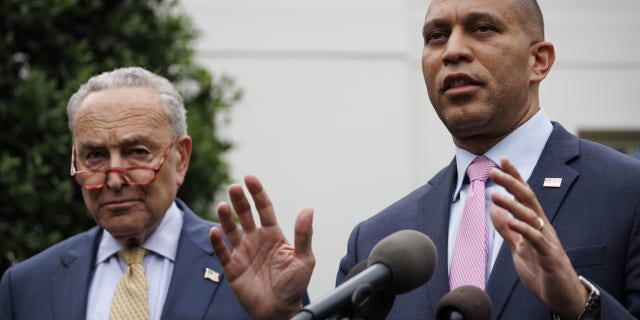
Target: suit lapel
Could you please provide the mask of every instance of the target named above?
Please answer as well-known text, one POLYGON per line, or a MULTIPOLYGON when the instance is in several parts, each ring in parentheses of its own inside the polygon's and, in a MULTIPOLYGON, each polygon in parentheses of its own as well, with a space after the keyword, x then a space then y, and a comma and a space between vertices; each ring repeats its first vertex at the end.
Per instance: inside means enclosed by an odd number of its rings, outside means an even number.
POLYGON ((528 182, 538 199, 549 221, 553 222, 555 216, 561 204, 565 198, 569 190, 579 175, 580 174, 566 164, 579 155, 579 140, 568 132, 558 124, 554 122, 554 130, 528 182), (545 178, 561 178, 562 181, 559 188, 551 187, 545 187, 544 182, 545 178))
MULTIPOLYGON (((574 182, 579 174, 565 163, 579 155, 579 142, 577 138, 569 133, 557 123, 553 123, 554 129, 541 155, 531 176, 527 182, 535 193, 549 221, 553 222, 559 208, 566 196, 570 187, 574 182), (544 187, 544 178, 561 178, 562 181, 559 188, 544 187)), ((494 318, 499 318, 519 279, 513 261, 511 252, 507 244, 503 243, 496 261, 492 270, 486 291, 492 297, 494 318)))
POLYGON ((214 253, 208 241, 209 224, 202 223, 183 203, 177 200, 178 206, 184 211, 184 222, 180 237, 173 273, 162 314, 162 319, 172 319, 181 315, 198 315, 192 319, 202 319, 220 283, 203 278, 206 267, 220 273, 220 281, 222 281, 222 269, 217 260, 212 257, 214 253))
POLYGON ((436 307, 441 298, 449 291, 448 276, 448 265, 447 261, 449 220, 452 199, 451 197, 456 179, 457 174, 454 158, 450 165, 433 178, 429 183, 432 187, 418 203, 418 213, 419 225, 425 229, 421 230, 432 239, 435 244, 441 244, 437 248, 437 265, 433 276, 426 286, 427 293, 431 307, 430 314, 435 314, 436 307))
POLYGON ((50 288, 53 299, 53 319, 86 319, 87 299, 89 286, 94 268, 95 254, 101 234, 101 229, 94 227, 78 239, 71 249, 59 256, 60 264, 55 276, 51 280, 50 288))

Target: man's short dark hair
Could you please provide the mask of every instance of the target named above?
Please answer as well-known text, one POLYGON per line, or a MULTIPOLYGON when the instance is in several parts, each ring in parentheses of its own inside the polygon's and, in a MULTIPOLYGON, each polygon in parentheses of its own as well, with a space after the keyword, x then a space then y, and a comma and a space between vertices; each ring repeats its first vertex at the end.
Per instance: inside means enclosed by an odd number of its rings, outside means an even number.
POLYGON ((542 13, 539 5, 536 0, 514 0, 516 8, 525 21, 528 30, 530 30, 538 42, 544 40, 544 21, 542 13))

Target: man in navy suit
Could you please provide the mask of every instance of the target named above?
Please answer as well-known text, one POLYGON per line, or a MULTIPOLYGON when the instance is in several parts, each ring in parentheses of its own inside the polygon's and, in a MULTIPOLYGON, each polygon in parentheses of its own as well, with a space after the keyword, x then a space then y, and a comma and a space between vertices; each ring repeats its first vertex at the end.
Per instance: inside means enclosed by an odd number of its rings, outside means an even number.
MULTIPOLYGON (((438 262, 432 280, 415 290, 397 297, 388 319, 428 319, 433 317, 437 303, 450 289, 449 280, 452 255, 462 218, 464 203, 470 191, 465 169, 475 159, 483 156, 499 167, 491 169, 487 183, 485 216, 488 226, 487 242, 486 275, 482 284, 493 302, 493 319, 633 319, 640 315, 640 161, 603 146, 577 138, 549 119, 539 105, 539 86, 550 70, 555 58, 554 45, 544 40, 543 17, 535 0, 432 0, 427 13, 423 30, 424 42, 422 66, 428 94, 436 113, 452 135, 457 152, 453 161, 426 184, 371 218, 357 225, 350 236, 347 253, 341 262, 336 283, 341 284, 351 268, 368 257, 374 245, 391 233, 404 229, 415 229, 428 235, 437 246, 438 262)), ((237 185, 231 189, 231 203, 238 212, 242 226, 251 230, 243 236, 231 222, 229 205, 223 204, 219 210, 223 230, 213 229, 210 236, 232 288, 245 308, 257 319, 299 310, 300 298, 314 264, 311 248, 311 210, 303 210, 296 221, 294 248, 290 247, 277 227, 273 208, 259 182, 253 176, 244 180, 259 212, 262 228, 257 228, 248 212, 247 200, 237 185), (250 280, 256 288, 270 288, 271 301, 282 303, 277 308, 250 303, 254 292, 247 287, 250 280), (222 241, 222 232, 230 238, 233 251, 229 251, 222 241), (287 278, 289 286, 278 285, 280 273, 287 278), (260 265, 245 263, 256 260, 272 262, 260 265)))
POLYGON ((146 250, 142 263, 148 286, 147 312, 143 319, 249 319, 232 293, 212 250, 207 235, 213 224, 200 219, 176 196, 177 189, 183 182, 189 164, 192 142, 186 131, 186 113, 181 96, 168 80, 140 68, 121 68, 93 77, 72 96, 67 109, 73 142, 71 174, 81 187, 84 202, 98 225, 86 232, 70 238, 7 270, 0 285, 0 319, 108 319, 116 286, 128 266, 117 253, 125 247, 140 247, 146 250))

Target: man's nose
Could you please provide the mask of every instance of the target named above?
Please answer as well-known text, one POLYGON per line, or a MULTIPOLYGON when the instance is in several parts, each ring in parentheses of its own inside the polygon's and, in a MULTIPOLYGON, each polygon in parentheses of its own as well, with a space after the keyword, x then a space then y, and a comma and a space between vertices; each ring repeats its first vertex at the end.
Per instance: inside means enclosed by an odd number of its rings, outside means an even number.
MULTIPOLYGON (((106 184, 105 182, 106 187, 112 190, 119 190, 123 185, 127 184, 127 183, 123 175, 124 173, 120 170, 111 170, 107 173, 106 184)), ((113 153, 110 157, 110 168, 122 169, 127 167, 123 160, 121 156, 113 153)))
POLYGON ((472 61, 473 57, 472 51, 470 47, 470 43, 463 30, 457 28, 452 31, 447 40, 444 54, 443 55, 443 61, 445 65, 456 64, 464 61, 468 62, 472 61))

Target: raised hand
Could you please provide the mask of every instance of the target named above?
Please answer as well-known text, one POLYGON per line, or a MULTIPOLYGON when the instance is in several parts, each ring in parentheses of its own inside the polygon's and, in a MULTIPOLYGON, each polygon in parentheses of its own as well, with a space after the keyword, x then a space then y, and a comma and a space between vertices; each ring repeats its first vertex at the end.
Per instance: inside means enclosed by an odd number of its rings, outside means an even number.
POLYGON ((222 229, 214 227, 210 232, 211 244, 222 265, 225 276, 239 301, 253 319, 289 319, 301 309, 301 301, 306 291, 315 264, 315 260, 311 247, 313 210, 309 208, 301 210, 296 220, 294 245, 292 246, 285 237, 277 222, 273 206, 262 185, 255 176, 248 175, 244 178, 246 186, 254 203, 260 219, 260 227, 254 221, 249 200, 240 185, 229 186, 229 198, 243 230, 239 230, 232 218, 231 205, 223 202, 217 207, 222 229), (223 241, 222 231, 231 245, 231 252, 223 241))
POLYGON ((503 158, 501 162, 502 172, 498 169, 492 169, 490 176, 493 181, 507 190, 516 199, 509 199, 497 193, 490 195, 495 205, 489 210, 495 228, 502 236, 510 248, 517 273, 527 288, 552 310, 564 319, 576 319, 584 307, 588 298, 588 293, 586 289, 581 283, 566 254, 554 229, 546 217, 534 193, 507 158, 503 158))

